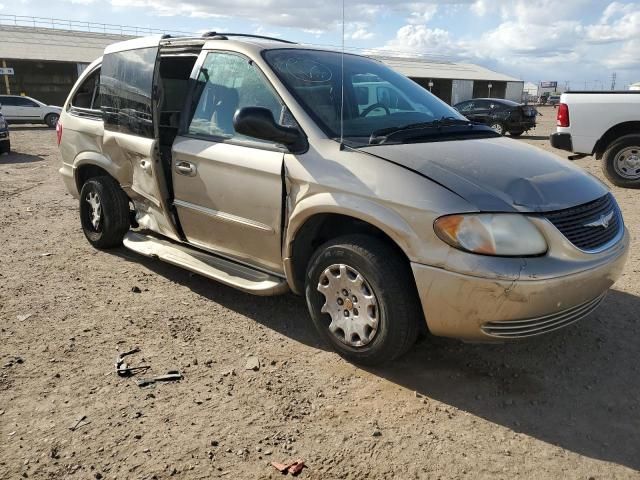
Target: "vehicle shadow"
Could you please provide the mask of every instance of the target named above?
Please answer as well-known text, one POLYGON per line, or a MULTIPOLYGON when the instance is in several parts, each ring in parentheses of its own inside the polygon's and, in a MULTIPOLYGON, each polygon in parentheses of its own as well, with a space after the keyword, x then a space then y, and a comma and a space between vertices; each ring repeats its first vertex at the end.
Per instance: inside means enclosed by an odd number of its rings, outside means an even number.
POLYGON ((468 345, 453 340, 432 338, 413 349, 408 355, 391 365, 371 372, 399 385, 487 420, 578 454, 640 470, 640 384, 638 380, 640 343, 637 326, 640 298, 613 289, 599 309, 587 318, 565 329, 519 343, 491 345, 468 345))
POLYGON ((45 160, 43 157, 35 155, 21 153, 13 151, 6 155, 0 155, 0 165, 6 165, 28 163, 40 162, 45 160))
POLYGON ((188 288, 197 294, 251 319, 270 329, 308 346, 319 349, 328 350, 327 346, 317 337, 307 311, 304 298, 288 293, 283 295, 266 297, 254 296, 172 265, 161 261, 142 256, 124 249, 119 249, 108 252, 132 262, 142 264, 147 268, 164 277, 188 288))
POLYGON ((549 136, 547 135, 526 135, 526 134, 519 137, 510 137, 516 140, 549 140, 549 136))
MULTIPOLYGON (((406 356, 387 366, 367 371, 400 386, 515 431, 585 456, 640 469, 640 384, 638 380, 640 343, 636 324, 640 310, 640 298, 613 289, 599 309, 589 317, 560 331, 518 343, 472 345, 449 339, 430 337, 419 342, 406 356)), ((187 287, 197 294, 252 319, 270 329, 313 348, 329 350, 315 333, 303 298, 290 294, 274 297, 254 297, 174 266, 121 249, 112 252, 123 259, 142 264, 163 277, 187 287)))
POLYGON ((23 131, 44 130, 48 130, 55 131, 55 129, 47 126, 48 125, 36 124, 25 124, 15 125, 9 124, 10 132, 17 131, 23 131))

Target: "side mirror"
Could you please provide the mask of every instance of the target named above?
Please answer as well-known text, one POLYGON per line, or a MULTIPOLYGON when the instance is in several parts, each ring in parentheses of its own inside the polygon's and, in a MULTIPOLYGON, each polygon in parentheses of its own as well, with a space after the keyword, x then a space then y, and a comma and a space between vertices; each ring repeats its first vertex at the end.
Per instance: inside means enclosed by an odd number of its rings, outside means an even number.
POLYGON ((297 149, 304 141, 303 134, 297 129, 280 125, 275 122, 272 112, 268 109, 263 107, 245 107, 236 111, 233 120, 233 125, 236 131, 240 134, 259 139, 279 143, 291 148, 297 149))

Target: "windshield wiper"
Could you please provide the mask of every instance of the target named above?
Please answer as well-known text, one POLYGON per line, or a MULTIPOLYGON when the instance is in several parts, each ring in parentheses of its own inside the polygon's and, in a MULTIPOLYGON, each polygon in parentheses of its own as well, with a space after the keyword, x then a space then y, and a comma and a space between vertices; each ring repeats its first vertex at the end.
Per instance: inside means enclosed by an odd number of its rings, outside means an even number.
POLYGON ((470 130, 474 128, 474 124, 468 120, 448 116, 444 116, 438 119, 428 122, 421 122, 413 123, 397 127, 390 127, 373 131, 369 140, 369 144, 380 144, 384 143, 392 137, 400 134, 409 136, 409 137, 422 135, 422 130, 427 129, 441 129, 447 127, 461 125, 468 126, 470 130))

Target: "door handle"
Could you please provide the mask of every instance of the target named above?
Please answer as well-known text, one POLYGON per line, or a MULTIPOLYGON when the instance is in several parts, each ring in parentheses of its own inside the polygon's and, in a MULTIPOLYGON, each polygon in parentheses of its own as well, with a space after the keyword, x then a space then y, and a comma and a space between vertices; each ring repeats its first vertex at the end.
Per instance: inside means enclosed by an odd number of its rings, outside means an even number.
POLYGON ((196 176, 196 166, 189 162, 184 161, 180 161, 175 164, 175 171, 179 174, 189 176, 196 176))

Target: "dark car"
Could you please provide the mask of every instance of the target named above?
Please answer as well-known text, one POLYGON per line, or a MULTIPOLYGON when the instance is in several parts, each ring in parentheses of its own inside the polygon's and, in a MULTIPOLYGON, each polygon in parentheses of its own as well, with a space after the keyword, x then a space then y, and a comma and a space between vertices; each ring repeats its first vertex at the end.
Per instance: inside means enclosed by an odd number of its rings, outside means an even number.
POLYGON ((10 138, 9 129, 8 125, 4 116, 0 112, 0 154, 9 153, 11 148, 10 143, 10 138))
POLYGON ((502 135, 509 133, 513 136, 519 136, 536 126, 536 117, 538 113, 534 107, 517 103, 506 99, 479 98, 455 104, 453 107, 474 123, 486 124, 502 135))

